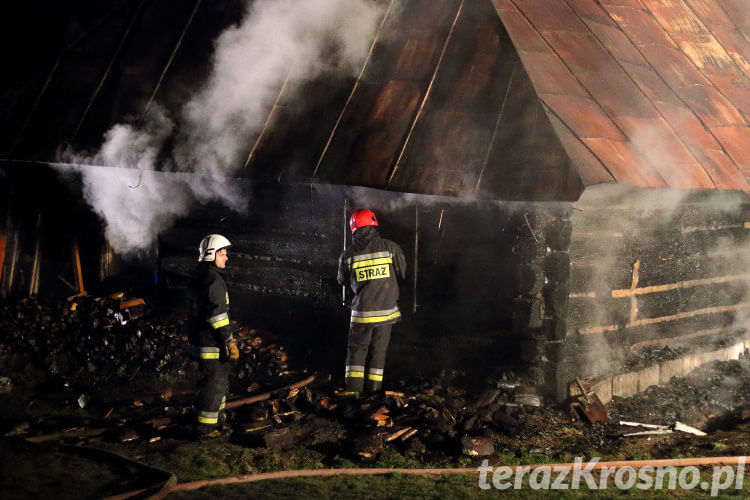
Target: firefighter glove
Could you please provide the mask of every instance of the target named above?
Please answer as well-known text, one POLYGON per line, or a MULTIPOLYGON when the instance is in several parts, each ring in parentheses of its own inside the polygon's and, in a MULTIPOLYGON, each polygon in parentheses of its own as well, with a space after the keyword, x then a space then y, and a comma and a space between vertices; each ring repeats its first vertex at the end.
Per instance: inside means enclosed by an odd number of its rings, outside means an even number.
POLYGON ((240 353, 236 343, 233 342, 228 345, 229 355, 229 359, 232 361, 238 361, 240 353))

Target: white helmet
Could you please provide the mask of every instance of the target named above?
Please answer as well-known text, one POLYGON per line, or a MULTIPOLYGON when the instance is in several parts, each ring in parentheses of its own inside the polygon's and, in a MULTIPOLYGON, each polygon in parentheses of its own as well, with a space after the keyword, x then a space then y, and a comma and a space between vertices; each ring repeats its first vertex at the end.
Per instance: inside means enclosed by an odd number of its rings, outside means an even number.
POLYGON ((199 262, 210 262, 214 261, 216 252, 231 245, 230 241, 225 237, 219 234, 210 234, 202 239, 199 246, 199 262))

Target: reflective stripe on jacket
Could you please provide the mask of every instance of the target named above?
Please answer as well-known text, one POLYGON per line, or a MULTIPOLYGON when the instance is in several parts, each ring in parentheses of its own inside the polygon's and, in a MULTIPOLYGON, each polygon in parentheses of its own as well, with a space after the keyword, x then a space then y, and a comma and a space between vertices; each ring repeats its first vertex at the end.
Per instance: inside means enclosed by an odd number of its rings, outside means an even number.
POLYGON ((187 324, 191 358, 207 360, 214 359, 226 359, 227 354, 226 345, 234 341, 229 324, 229 317, 228 313, 229 301, 228 294, 224 280, 217 270, 212 262, 203 262, 198 264, 188 286, 188 320, 187 324))
POLYGON ((351 323, 376 324, 393 323, 399 320, 401 315, 397 303, 399 296, 398 279, 405 279, 406 260, 403 252, 399 245, 392 241, 382 238, 375 227, 369 226, 357 230, 354 234, 352 244, 340 255, 338 269, 338 282, 342 285, 349 285, 355 294, 351 306, 351 323))

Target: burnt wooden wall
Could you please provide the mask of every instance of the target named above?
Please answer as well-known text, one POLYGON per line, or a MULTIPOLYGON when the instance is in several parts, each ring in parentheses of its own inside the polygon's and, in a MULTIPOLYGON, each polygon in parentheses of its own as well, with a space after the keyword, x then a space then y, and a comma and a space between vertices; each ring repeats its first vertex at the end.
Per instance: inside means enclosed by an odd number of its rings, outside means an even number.
POLYGON ((748 288, 750 273, 747 245, 750 234, 750 200, 743 194, 735 192, 677 192, 666 190, 642 190, 613 186, 600 189, 588 189, 571 213, 572 237, 570 245, 569 306, 561 332, 565 334, 565 363, 559 367, 571 380, 573 375, 590 376, 616 373, 629 353, 647 346, 712 343, 743 328, 741 321, 750 307, 748 288))
POLYGON ((464 202, 449 198, 399 194, 367 189, 315 184, 294 186, 254 185, 248 184, 247 193, 254 191, 246 213, 233 215, 219 206, 196 211, 160 237, 160 259, 167 284, 178 290, 195 265, 199 238, 212 231, 224 234, 234 243, 226 276, 232 297, 232 314, 254 324, 267 327, 287 337, 291 348, 299 348, 311 356, 310 362, 335 369, 344 356, 349 317, 348 307, 342 304, 342 291, 335 281, 337 259, 343 247, 345 224, 344 213, 361 206, 371 207, 379 217, 382 235, 399 243, 407 256, 407 278, 401 285, 402 322, 395 328, 389 358, 389 369, 408 376, 418 370, 426 373, 459 370, 484 378, 504 365, 525 371, 530 364, 522 359, 523 336, 528 332, 517 325, 531 324, 530 309, 542 292, 531 285, 521 300, 519 264, 528 260, 527 254, 545 252, 546 245, 531 251, 529 224, 551 220, 569 204, 537 204, 506 202, 464 202))
MULTIPOLYGON (((337 259, 349 234, 345 219, 355 207, 369 206, 379 215, 383 235, 401 244, 408 258, 408 275, 401 287, 402 323, 395 328, 388 370, 405 375, 418 371, 461 370, 483 378, 504 367, 520 371, 548 396, 561 397, 574 376, 596 376, 617 373, 628 354, 648 346, 715 343, 740 330, 750 305, 746 296, 750 267, 745 248, 750 230, 750 202, 740 193, 683 192, 629 189, 618 185, 589 188, 577 203, 484 202, 319 184, 286 186, 238 180, 249 197, 247 212, 238 214, 219 206, 198 207, 173 228, 160 234, 161 280, 175 296, 176 303, 197 258, 197 244, 206 233, 221 232, 234 241, 228 272, 233 316, 280 333, 313 364, 335 370, 344 355, 349 313, 335 279, 337 259)), ((4 293, 29 294, 28 278, 37 237, 41 247, 41 293, 66 296, 73 293, 57 275, 74 284, 70 255, 72 235, 79 234, 87 288, 96 294, 102 236, 94 217, 56 182, 52 173, 37 169, 26 176, 12 175, 15 195, 6 211, 1 232, 5 236, 4 293), (14 287, 8 288, 9 267, 15 262, 14 287), (35 228, 41 212, 41 231, 35 228)))
POLYGON ((538 315, 545 276, 534 274, 547 259, 547 228, 555 213, 569 212, 570 203, 539 203, 468 201, 444 197, 402 194, 363 188, 317 184, 296 185, 262 184, 238 179, 249 198, 245 213, 235 213, 221 206, 197 207, 171 229, 159 234, 158 253, 114 257, 105 242, 101 222, 82 202, 78 192, 60 184, 55 173, 45 168, 11 169, 15 195, 9 203, 0 231, 6 238, 3 271, 3 296, 27 296, 35 294, 63 299, 76 292, 72 256, 73 237, 78 239, 86 289, 94 295, 123 291, 147 292, 158 280, 174 306, 181 307, 184 288, 197 260, 197 244, 206 233, 224 233, 234 244, 227 273, 234 317, 280 334, 290 347, 309 357, 311 364, 335 371, 343 359, 349 320, 349 307, 342 302, 342 290, 335 281, 337 259, 349 234, 346 218, 354 208, 368 206, 377 212, 384 236, 400 243, 407 257, 408 274, 400 289, 403 320, 395 329, 388 369, 404 375, 459 370, 484 378, 504 366, 519 370, 538 367, 546 362, 538 344, 553 323, 538 315), (32 293, 29 283, 37 238, 40 242, 40 287, 32 293), (41 227, 35 226, 41 213, 41 227), (153 276, 158 263, 161 271, 153 276))

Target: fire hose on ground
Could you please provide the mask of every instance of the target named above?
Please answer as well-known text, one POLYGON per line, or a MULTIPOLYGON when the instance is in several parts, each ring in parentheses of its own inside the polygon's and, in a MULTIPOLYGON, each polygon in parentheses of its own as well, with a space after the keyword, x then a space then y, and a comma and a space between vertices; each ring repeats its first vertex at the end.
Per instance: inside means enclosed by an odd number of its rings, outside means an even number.
MULTIPOLYGON (((470 468, 436 468, 414 469, 386 468, 349 468, 343 469, 293 470, 235 476, 217 479, 202 480, 179 484, 165 484, 159 491, 148 497, 152 500, 158 500, 164 498, 172 492, 195 490, 215 486, 256 482, 268 480, 301 478, 306 477, 320 477, 393 474, 429 476, 455 474, 470 474, 479 472, 478 467, 470 468)), ((587 466, 588 471, 597 471, 607 468, 619 469, 626 467, 636 468, 649 466, 654 467, 674 467, 732 465, 736 466, 747 462, 749 457, 740 456, 647 460, 600 462, 587 466)), ((582 463, 562 463, 558 464, 541 464, 508 466, 513 473, 521 467, 530 471, 540 468, 549 468, 553 470, 565 468, 571 470, 576 467, 580 467, 582 463)), ((123 500, 137 496, 144 496, 150 489, 142 489, 107 498, 103 500, 123 500)))

